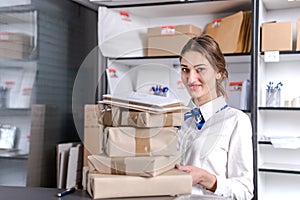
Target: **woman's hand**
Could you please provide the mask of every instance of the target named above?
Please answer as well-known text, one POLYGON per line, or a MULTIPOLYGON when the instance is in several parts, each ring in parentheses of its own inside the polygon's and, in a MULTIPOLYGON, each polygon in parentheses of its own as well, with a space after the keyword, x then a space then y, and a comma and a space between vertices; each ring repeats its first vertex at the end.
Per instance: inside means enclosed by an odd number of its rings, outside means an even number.
POLYGON ((188 173, 192 176, 193 184, 194 185, 199 184, 206 188, 206 189, 212 191, 213 193, 216 189, 217 185, 217 181, 216 176, 210 173, 203 169, 193 166, 176 166, 178 169, 188 173))

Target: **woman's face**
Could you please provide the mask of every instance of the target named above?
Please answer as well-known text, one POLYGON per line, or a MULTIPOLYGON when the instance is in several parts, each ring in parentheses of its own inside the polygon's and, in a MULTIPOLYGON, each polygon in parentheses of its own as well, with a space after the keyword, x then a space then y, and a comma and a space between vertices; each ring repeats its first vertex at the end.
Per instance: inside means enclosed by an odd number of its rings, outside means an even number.
POLYGON ((200 106, 208 102, 217 97, 216 86, 216 77, 221 75, 216 72, 208 61, 201 53, 194 51, 189 51, 182 55, 181 64, 181 78, 183 82, 189 93, 193 99, 195 104, 198 106, 200 106))

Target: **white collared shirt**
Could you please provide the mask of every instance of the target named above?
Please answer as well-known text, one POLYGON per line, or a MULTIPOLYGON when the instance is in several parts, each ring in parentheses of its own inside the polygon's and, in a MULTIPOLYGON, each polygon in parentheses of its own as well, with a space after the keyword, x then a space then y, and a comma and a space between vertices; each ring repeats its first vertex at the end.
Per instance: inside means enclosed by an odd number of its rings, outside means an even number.
MULTIPOLYGON (((181 154, 181 165, 192 165, 204 169, 213 174, 217 177, 217 188, 214 194, 235 199, 251 199, 253 196, 253 162, 252 139, 252 127, 249 117, 243 112, 237 109, 229 107, 222 109, 226 103, 224 97, 219 97, 211 101, 200 107, 200 110, 205 120, 204 126, 199 131, 195 123, 194 117, 187 119, 179 132, 179 138, 178 143, 181 154)), ((198 185, 193 186, 192 194, 206 194, 211 192, 198 185)), ((190 107, 197 107, 191 101, 190 107)))

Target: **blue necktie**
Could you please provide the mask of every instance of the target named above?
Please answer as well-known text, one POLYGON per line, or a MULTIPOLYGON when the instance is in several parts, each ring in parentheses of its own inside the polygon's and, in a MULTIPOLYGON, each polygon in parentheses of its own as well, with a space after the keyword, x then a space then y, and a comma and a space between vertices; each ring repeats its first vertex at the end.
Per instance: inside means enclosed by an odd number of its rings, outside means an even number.
POLYGON ((185 120, 193 116, 194 116, 196 125, 197 125, 199 131, 201 129, 205 122, 204 117, 203 117, 199 108, 195 108, 190 111, 184 114, 184 120, 185 120))

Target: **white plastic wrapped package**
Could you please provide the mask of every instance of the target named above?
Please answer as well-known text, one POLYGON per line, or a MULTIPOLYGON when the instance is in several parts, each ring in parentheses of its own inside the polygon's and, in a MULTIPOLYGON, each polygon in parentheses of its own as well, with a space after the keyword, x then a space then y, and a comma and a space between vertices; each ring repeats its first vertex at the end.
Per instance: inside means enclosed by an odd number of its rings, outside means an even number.
POLYGON ((145 50, 147 38, 147 19, 140 17, 134 16, 127 12, 123 11, 107 9, 106 7, 99 7, 98 18, 99 16, 98 25, 98 35, 99 47, 103 55, 107 57, 126 57, 145 56, 145 50))

